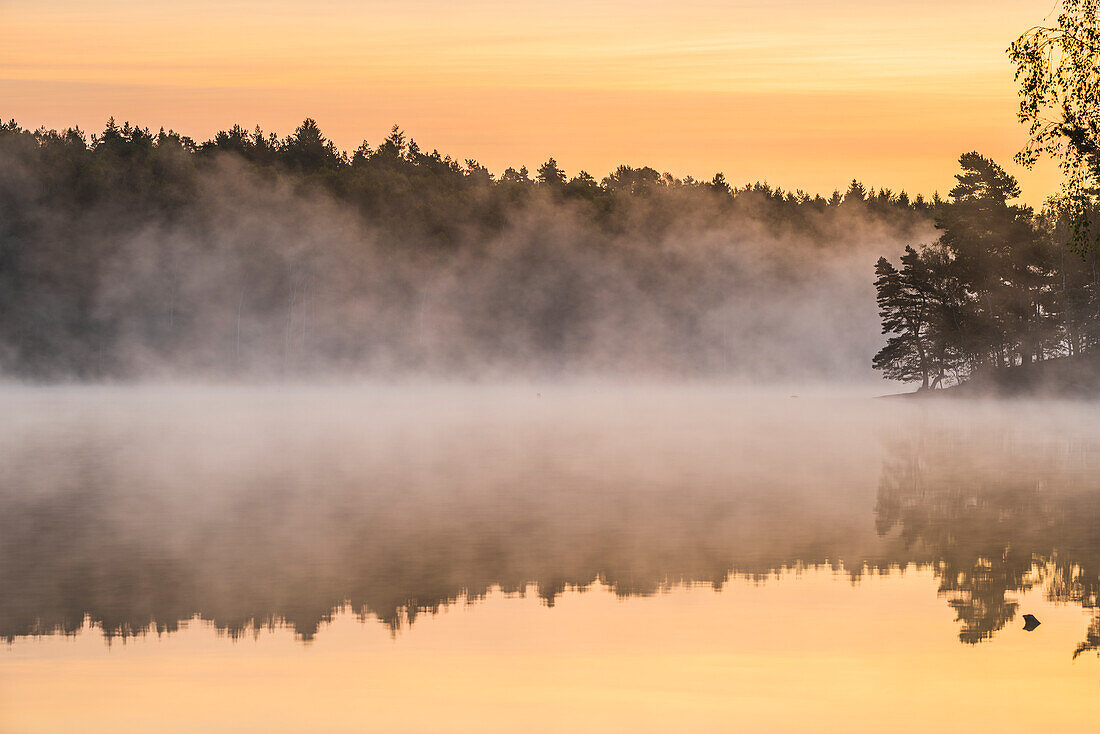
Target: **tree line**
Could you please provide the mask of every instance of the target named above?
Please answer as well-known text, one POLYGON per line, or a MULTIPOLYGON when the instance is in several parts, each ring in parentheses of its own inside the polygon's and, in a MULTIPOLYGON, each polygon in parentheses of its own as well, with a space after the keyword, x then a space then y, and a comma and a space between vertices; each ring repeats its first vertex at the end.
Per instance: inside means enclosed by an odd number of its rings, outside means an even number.
POLYGON ((961 156, 957 184, 936 211, 936 227, 942 232, 934 242, 917 247, 908 246, 896 266, 883 256, 875 266, 877 299, 887 344, 874 356, 873 364, 889 379, 920 382, 923 389, 960 382, 979 371, 1038 362, 1054 357, 1082 355, 1100 344, 1100 274, 1095 250, 1075 254, 1064 246, 1071 223, 1066 212, 1052 208, 1037 216, 1030 208, 1011 203, 1020 193, 1017 181, 992 160, 973 151, 961 156))
POLYGON ((1029 168, 1044 154, 1058 163, 1064 175, 1060 191, 1049 199, 1040 214, 1011 202, 1021 193, 1016 180, 993 161, 973 151, 961 156, 958 183, 935 213, 939 239, 917 248, 908 247, 898 266, 881 257, 876 266, 876 290, 886 345, 874 356, 873 363, 887 378, 920 382, 922 388, 942 386, 982 373, 1059 357, 1077 358, 1095 349, 1100 338, 1100 277, 1096 261, 1100 242, 1100 3, 1096 0, 1060 0, 1053 24, 1035 26, 1022 33, 1006 50, 1015 68, 1020 97, 1018 119, 1028 125, 1030 140, 1015 161, 1029 168))
MULTIPOLYGON (((828 197, 799 190, 789 191, 760 182, 732 187, 721 171, 708 181, 658 172, 654 167, 621 165, 599 180, 583 169, 570 178, 552 156, 532 172, 526 166, 506 168, 499 178, 473 158, 458 161, 435 150, 427 153, 397 125, 376 148, 365 141, 351 154, 341 150, 324 135, 316 121, 308 117, 292 134, 282 137, 257 127, 250 131, 237 124, 202 143, 164 127, 154 134, 148 127, 117 123, 111 117, 101 133, 89 135, 76 126, 64 130, 24 129, 14 120, 0 124, 0 144, 5 155, 40 170, 51 184, 50 198, 66 198, 78 206, 124 193, 165 210, 186 200, 190 173, 224 154, 235 155, 270 176, 292 178, 295 184, 321 186, 370 215, 382 216, 393 211, 395 201, 415 192, 414 198, 424 203, 419 213, 436 213, 431 223, 459 220, 452 211, 442 212, 433 198, 465 194, 478 189, 498 190, 508 200, 536 187, 556 192, 562 197, 597 202, 600 214, 611 214, 617 195, 642 195, 666 188, 702 189, 733 200, 753 194, 786 207, 785 215, 846 205, 864 205, 874 212, 887 213, 899 210, 930 212, 939 202, 938 195, 926 200, 920 193, 912 198, 904 191, 868 188, 854 178, 843 193, 837 189, 828 197)), ((483 214, 492 225, 491 206, 483 214)))
MULTIPOLYGON (((497 177, 480 163, 426 151, 396 125, 383 141, 342 152, 310 118, 287 136, 235 126, 199 143, 179 133, 108 121, 102 131, 27 129, 13 121, 0 125, 0 373, 34 379, 108 379, 155 375, 288 375, 324 370, 477 372, 486 367, 712 373, 795 368, 808 372, 836 370, 837 339, 822 330, 816 355, 776 356, 783 345, 807 344, 814 332, 787 302, 809 287, 828 295, 844 291, 821 276, 834 256, 886 240, 900 242, 924 232, 939 200, 852 183, 827 197, 755 183, 733 187, 722 173, 703 181, 625 164, 599 179, 583 171, 569 176, 552 157, 534 169, 510 167, 497 177)), ((832 277, 847 278, 849 269, 834 268, 832 277)))

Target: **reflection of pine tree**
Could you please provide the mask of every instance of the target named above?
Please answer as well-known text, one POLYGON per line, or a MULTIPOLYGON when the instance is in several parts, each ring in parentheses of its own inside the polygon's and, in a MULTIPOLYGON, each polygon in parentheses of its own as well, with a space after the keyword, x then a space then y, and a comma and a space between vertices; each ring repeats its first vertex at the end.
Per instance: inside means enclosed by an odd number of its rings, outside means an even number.
POLYGON ((1100 650, 1100 613, 1095 613, 1091 623, 1086 634, 1086 639, 1080 643, 1073 653, 1074 660, 1084 652, 1100 650))
POLYGON ((940 578, 939 594, 948 596, 950 606, 957 612, 957 620, 963 624, 959 634, 960 642, 974 644, 991 637, 1015 617, 1018 607, 1018 602, 1005 598, 1008 591, 1019 591, 1030 587, 1027 577, 1032 565, 1032 557, 1015 557, 1007 550, 1002 558, 978 558, 971 568, 955 569, 949 561, 941 565, 937 574, 940 578))
MULTIPOLYGON (((1078 603, 1087 608, 1096 608, 1100 582, 1100 534, 1096 531, 1099 508, 1086 490, 1092 488, 1088 477, 1095 476, 1094 453, 1081 447, 1071 452, 1054 437, 1026 445, 1003 428, 980 435, 955 435, 938 429, 895 443, 883 467, 876 509, 876 527, 881 536, 897 530, 906 556, 930 562, 940 583, 939 591, 958 615, 961 642, 972 644, 988 638, 1014 619, 1019 605, 1010 596, 1040 584, 1052 600, 1078 603)), ((1080 649, 1098 649, 1100 630, 1097 626, 1080 649)))

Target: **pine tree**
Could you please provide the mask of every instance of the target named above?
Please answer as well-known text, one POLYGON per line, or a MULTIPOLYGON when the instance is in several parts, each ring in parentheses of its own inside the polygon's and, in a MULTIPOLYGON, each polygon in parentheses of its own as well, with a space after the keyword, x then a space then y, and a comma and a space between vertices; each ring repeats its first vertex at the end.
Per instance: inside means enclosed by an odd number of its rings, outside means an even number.
POLYGON ((920 380, 922 389, 929 388, 932 369, 929 353, 928 326, 929 306, 927 296, 916 284, 916 275, 913 271, 920 259, 913 247, 907 247, 902 273, 882 256, 876 263, 876 278, 875 285, 883 334, 890 335, 886 345, 873 357, 873 366, 882 372, 886 378, 905 382, 920 380))

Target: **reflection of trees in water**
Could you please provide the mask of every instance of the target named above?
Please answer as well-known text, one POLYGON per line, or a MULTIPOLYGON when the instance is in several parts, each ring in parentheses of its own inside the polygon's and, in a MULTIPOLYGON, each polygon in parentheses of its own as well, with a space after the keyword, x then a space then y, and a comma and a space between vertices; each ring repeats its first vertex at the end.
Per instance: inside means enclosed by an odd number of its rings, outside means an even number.
POLYGON ((138 466, 118 456, 133 436, 62 446, 64 461, 50 461, 60 447, 48 445, 5 457, 0 491, 0 637, 79 631, 88 619, 110 637, 171 630, 198 615, 233 637, 258 628, 287 624, 306 640, 340 608, 383 621, 394 630, 455 601, 481 599, 494 588, 512 594, 535 592, 549 606, 565 591, 601 584, 620 596, 650 595, 682 583, 706 583, 720 589, 733 574, 761 579, 781 568, 839 563, 841 547, 853 558, 868 557, 879 543, 866 516, 871 469, 853 501, 851 481, 839 476, 832 490, 810 495, 782 474, 738 480, 738 469, 704 468, 702 476, 654 475, 645 467, 607 472, 561 463, 485 461, 467 456, 441 456, 430 469, 364 462, 345 470, 337 453, 251 462, 237 474, 222 468, 209 474, 176 460, 170 470, 138 466))
MULTIPOLYGON (((1100 455, 1079 442, 1002 429, 966 433, 939 428, 904 431, 888 448, 884 462, 852 462, 830 473, 808 471, 795 457, 766 467, 690 463, 654 473, 652 466, 579 466, 542 457, 472 459, 467 445, 429 465, 388 455, 348 462, 349 446, 335 444, 330 450, 266 451, 262 458, 203 468, 164 441, 166 453, 143 465, 127 452, 154 452, 130 435, 101 435, 29 445, 3 455, 0 476, 0 637, 79 631, 88 619, 110 637, 172 631, 197 615, 231 636, 286 623, 307 640, 340 609, 380 620, 395 630, 456 601, 481 599, 493 589, 520 595, 532 589, 549 606, 566 590, 602 584, 621 596, 654 594, 681 583, 705 583, 720 589, 732 576, 761 580, 783 569, 828 566, 857 577, 867 568, 885 572, 914 563, 931 568, 961 624, 960 639, 967 644, 989 638, 1018 613, 1014 595, 1038 585, 1051 599, 1100 610, 1100 503, 1092 496, 1100 455), (879 477, 873 524, 869 511, 879 477)), ((1100 648, 1099 615, 1077 653, 1100 648)))
MULTIPOLYGON (((663 502, 651 495, 630 501, 616 492, 605 500, 592 499, 571 507, 527 506, 506 492, 447 508, 431 508, 427 500, 403 513, 398 498, 375 496, 387 509, 355 508, 334 523, 289 498, 267 505, 259 517, 246 521, 234 513, 235 537, 218 536, 210 527, 190 527, 193 536, 179 546, 106 517, 103 493, 73 493, 50 507, 28 506, 4 512, 0 524, 0 587, 14 592, 0 595, 0 635, 9 638, 30 634, 79 631, 87 617, 109 637, 176 630, 180 622, 198 615, 234 637, 253 629, 287 624, 307 640, 339 609, 346 607, 363 618, 376 617, 395 630, 458 600, 479 601, 495 588, 512 595, 534 592, 550 607, 563 592, 601 584, 622 597, 655 594, 679 584, 705 582, 720 590, 732 572, 760 579, 803 558, 808 566, 829 562, 827 551, 858 531, 854 524, 810 529, 793 556, 781 536, 780 501, 749 509, 709 504, 661 517, 663 502), (775 510, 777 519, 744 531, 741 523, 775 510), (296 523, 270 520, 275 515, 298 518, 296 523), (658 504, 643 514, 640 506, 655 499, 658 504), (36 516, 19 527, 14 518, 36 516), (73 522, 68 510, 75 509, 80 521, 73 522), (52 510, 66 506, 64 516, 52 510)), ((242 507, 261 502, 258 491, 240 502, 242 507)))
MULTIPOLYGON (((931 566, 940 584, 939 590, 959 616, 961 642, 972 644, 990 637, 1015 618, 1019 605, 1011 596, 1039 585, 1051 601, 1075 603, 1096 610, 1100 578, 1100 499, 1095 495, 1100 457, 1093 446, 1074 442, 1056 432, 1038 440, 1032 432, 1026 440, 1019 431, 1003 428, 979 434, 947 430, 924 433, 895 442, 884 462, 876 509, 876 526, 881 535, 897 529, 906 555, 931 566)), ((1096 618, 1079 652, 1100 647, 1100 617, 1096 618)))

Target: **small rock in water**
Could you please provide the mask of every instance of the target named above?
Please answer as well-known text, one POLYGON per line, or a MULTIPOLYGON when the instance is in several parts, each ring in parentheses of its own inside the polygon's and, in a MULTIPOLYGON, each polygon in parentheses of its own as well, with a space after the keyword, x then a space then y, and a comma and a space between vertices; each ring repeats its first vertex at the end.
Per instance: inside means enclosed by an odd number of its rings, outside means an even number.
POLYGON ((1023 614, 1024 623, 1024 630, 1030 632, 1037 628, 1041 623, 1036 617, 1030 614, 1023 614))

